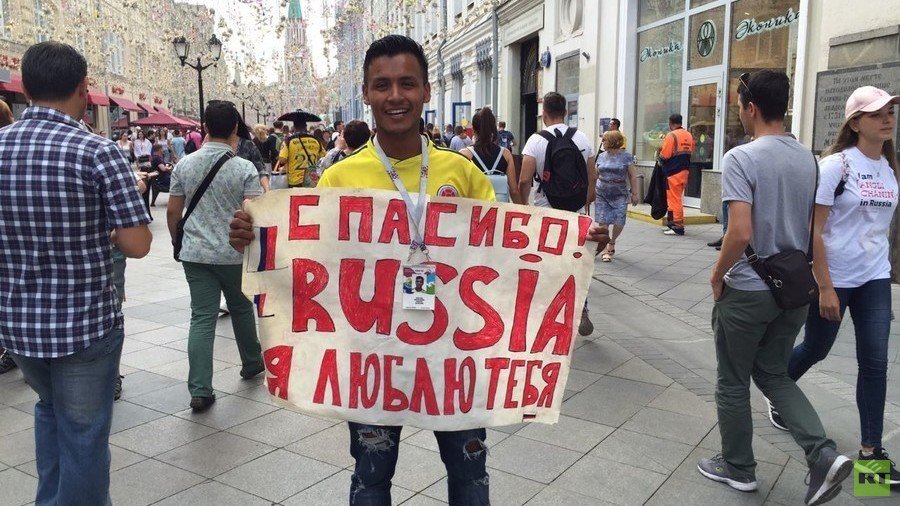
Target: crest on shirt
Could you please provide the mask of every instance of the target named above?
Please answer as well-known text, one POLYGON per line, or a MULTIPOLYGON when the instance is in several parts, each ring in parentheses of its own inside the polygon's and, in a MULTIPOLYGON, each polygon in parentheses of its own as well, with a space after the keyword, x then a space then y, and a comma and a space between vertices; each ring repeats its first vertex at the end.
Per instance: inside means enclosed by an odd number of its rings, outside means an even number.
POLYGON ((439 188, 437 192, 437 196, 442 197, 459 197, 459 192, 457 188, 451 185, 444 185, 439 188))

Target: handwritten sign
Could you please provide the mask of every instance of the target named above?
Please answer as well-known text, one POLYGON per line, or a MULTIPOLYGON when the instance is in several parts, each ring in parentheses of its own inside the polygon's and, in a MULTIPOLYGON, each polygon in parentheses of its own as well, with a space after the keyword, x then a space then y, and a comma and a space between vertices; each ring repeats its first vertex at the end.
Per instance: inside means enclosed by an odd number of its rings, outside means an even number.
POLYGON ((339 189, 296 189, 273 191, 245 206, 255 224, 257 237, 244 254, 243 292, 255 302, 267 371, 266 386, 273 397, 313 414, 382 425, 409 425, 432 430, 457 430, 530 421, 556 423, 568 374, 576 327, 593 273, 593 244, 585 242, 591 218, 556 210, 454 198, 433 198, 419 223, 436 273, 434 310, 403 310, 404 266, 409 263, 412 230, 403 200, 392 191, 339 189))

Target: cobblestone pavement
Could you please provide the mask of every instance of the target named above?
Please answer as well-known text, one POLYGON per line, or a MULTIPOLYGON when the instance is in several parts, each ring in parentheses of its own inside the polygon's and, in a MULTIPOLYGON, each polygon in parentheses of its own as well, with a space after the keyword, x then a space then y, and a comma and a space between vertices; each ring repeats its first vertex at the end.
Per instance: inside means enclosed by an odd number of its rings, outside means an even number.
MULTIPOLYGON (((702 478, 695 469, 697 459, 717 453, 719 446, 713 395, 716 365, 709 324, 711 302, 707 280, 716 252, 704 244, 718 237, 718 225, 691 226, 685 237, 663 236, 657 226, 631 220, 617 245, 617 255, 610 265, 598 262, 589 300, 596 333, 578 341, 559 425, 518 425, 487 430, 492 503, 500 505, 623 504, 803 504, 805 469, 800 451, 788 436, 768 425, 761 396, 754 389, 755 447, 760 491, 744 494, 702 478)), ((126 336, 121 366, 125 375, 123 399, 116 403, 111 440, 113 460, 112 497, 116 505, 177 504, 294 505, 347 504, 352 462, 345 423, 309 416, 270 404, 260 382, 239 379, 240 363, 228 317, 219 320, 214 366, 218 402, 205 414, 193 414, 188 408, 186 334, 190 315, 188 289, 180 266, 172 261, 163 207, 156 207, 153 251, 143 260, 129 260, 127 271, 126 336)), ((36 487, 32 413, 35 397, 17 370, 0 377, 0 504, 30 504, 36 487)), ((854 398, 856 364, 852 328, 847 323, 830 357, 800 380, 842 453, 853 454, 860 433, 854 398)), ((433 436, 426 431, 405 429, 393 491, 394 503, 412 505, 446 503, 446 478, 433 436)), ((900 453, 900 393, 896 388, 900 328, 893 326, 884 446, 900 453)), ((849 479, 835 504, 856 504, 849 479)), ((895 311, 899 309, 900 290, 894 289, 895 311)), ((891 498, 865 502, 890 503, 891 498)))

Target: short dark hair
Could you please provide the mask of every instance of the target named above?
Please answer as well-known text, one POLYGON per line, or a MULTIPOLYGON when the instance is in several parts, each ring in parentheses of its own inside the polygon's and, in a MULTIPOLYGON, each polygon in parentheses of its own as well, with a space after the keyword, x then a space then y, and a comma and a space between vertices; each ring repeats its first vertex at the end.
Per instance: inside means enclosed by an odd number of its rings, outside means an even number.
POLYGON ((501 121, 499 122, 498 123, 498 127, 501 128, 506 128, 506 123, 505 121, 501 121))
POLYGON ((204 122, 208 131, 210 136, 218 138, 228 138, 237 126, 239 119, 239 114, 235 107, 228 102, 215 101, 208 104, 205 109, 204 114, 204 122))
POLYGON ((284 125, 282 121, 280 121, 276 120, 273 124, 273 127, 276 129, 281 129, 284 125))
POLYGON ((356 120, 352 120, 345 125, 343 133, 344 140, 351 149, 355 150, 365 144, 371 136, 371 133, 368 126, 364 121, 356 120))
POLYGON ((391 57, 403 54, 409 54, 415 57, 420 65, 422 72, 423 84, 429 83, 428 74, 428 64, 422 46, 414 40, 408 37, 401 35, 393 34, 384 37, 373 42, 366 51, 364 59, 364 85, 368 85, 369 68, 373 60, 380 57, 391 57))
POLYGON ((163 146, 160 144, 154 144, 151 149, 153 153, 154 152, 162 152, 163 150, 163 146))
POLYGON ((672 124, 678 125, 682 125, 683 123, 683 119, 682 115, 677 113, 674 113, 669 116, 668 122, 672 124))
POLYGON ((754 103, 759 110, 764 121, 769 122, 779 120, 783 120, 787 110, 790 87, 789 77, 783 71, 761 70, 751 74, 744 83, 739 81, 737 90, 745 108, 750 102, 754 103))
POLYGON ((29 96, 34 100, 62 100, 70 97, 87 76, 87 63, 85 59, 76 49, 69 45, 54 41, 47 41, 33 45, 26 50, 21 62, 21 68, 23 85, 29 96))
POLYGON ((611 126, 614 123, 616 126, 616 128, 620 128, 621 127, 621 123, 619 119, 617 118, 611 118, 610 121, 611 126))
POLYGON ((477 138, 477 144, 480 146, 488 145, 497 143, 498 133, 495 115, 490 108, 484 107, 474 114, 472 121, 472 125, 477 138))
POLYGON ((457 125, 454 130, 455 134, 455 135, 459 135, 463 133, 465 130, 463 126, 459 125, 457 125))
POLYGON ((344 122, 340 120, 334 122, 333 126, 335 129, 339 126, 344 124, 344 122))
POLYGON ((543 96, 543 109, 549 116, 554 118, 563 117, 566 115, 566 98, 557 92, 549 92, 543 96))
POLYGON ((432 129, 433 131, 434 125, 433 123, 427 123, 426 126, 426 130, 430 133, 432 129))

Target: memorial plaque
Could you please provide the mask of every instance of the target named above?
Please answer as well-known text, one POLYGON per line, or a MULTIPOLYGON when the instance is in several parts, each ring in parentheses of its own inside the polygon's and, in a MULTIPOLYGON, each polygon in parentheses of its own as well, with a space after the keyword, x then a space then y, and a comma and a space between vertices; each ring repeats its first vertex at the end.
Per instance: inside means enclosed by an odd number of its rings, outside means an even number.
POLYGON ((900 83, 900 61, 880 64, 819 72, 817 76, 815 108, 813 135, 813 149, 817 154, 833 143, 835 137, 844 120, 845 104, 851 93, 858 87, 869 85, 883 89, 893 94, 897 94, 900 83))

